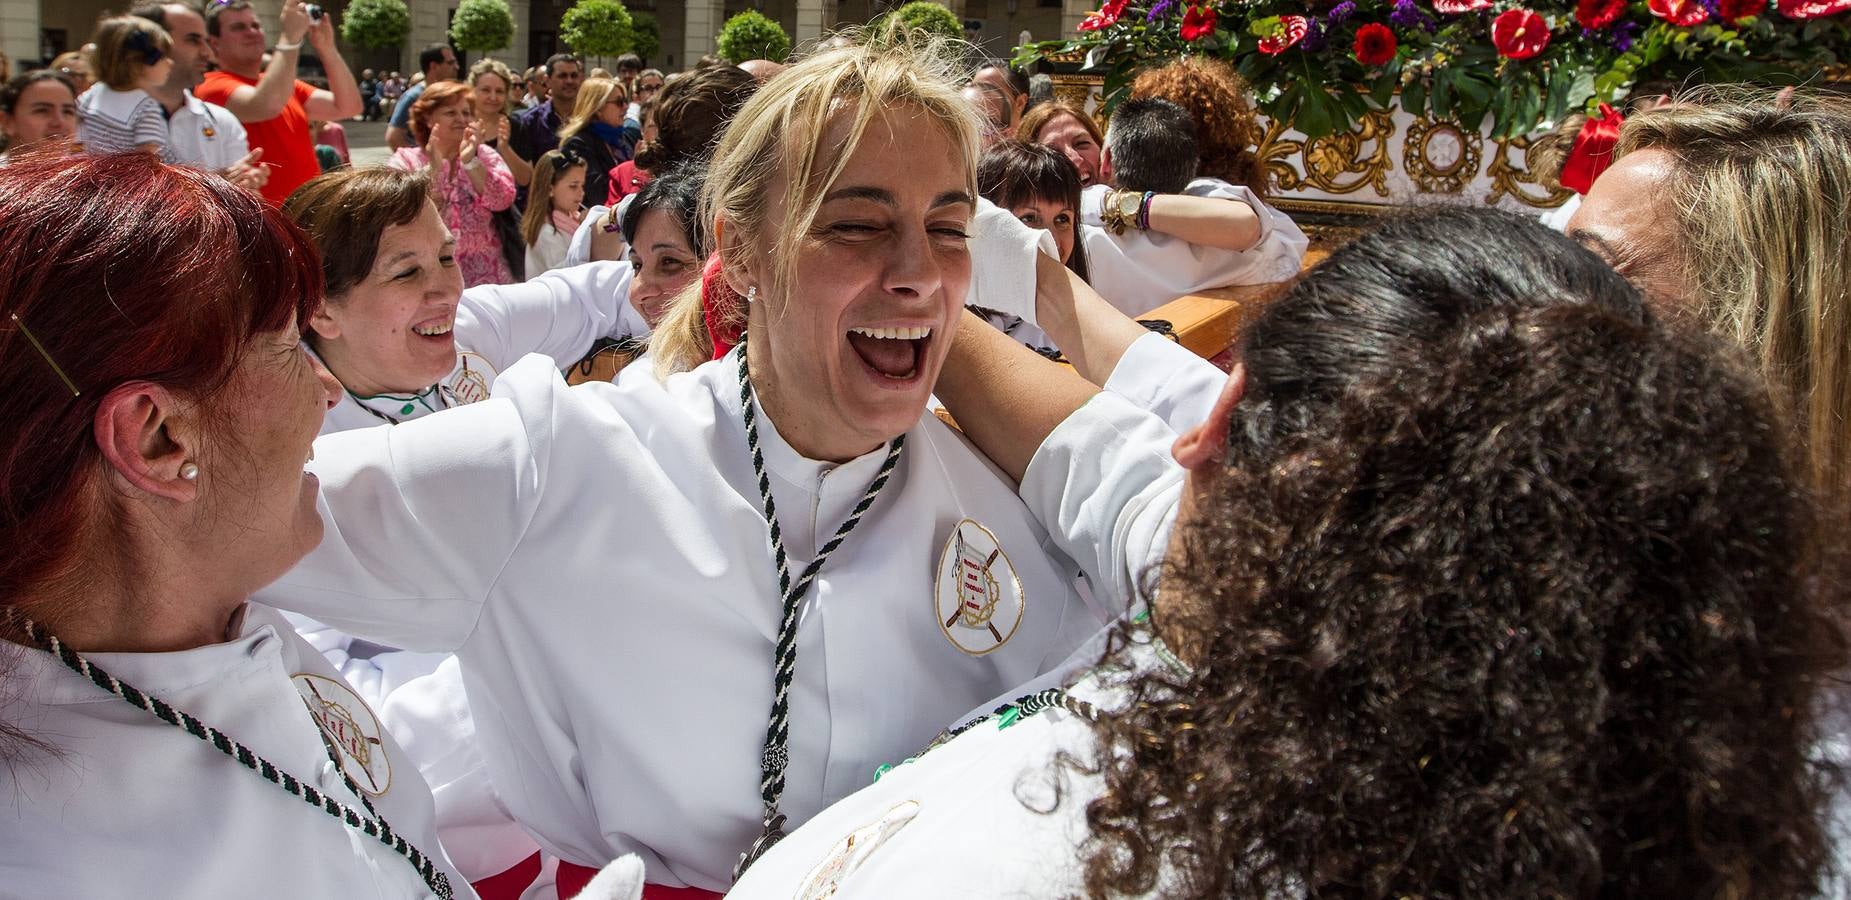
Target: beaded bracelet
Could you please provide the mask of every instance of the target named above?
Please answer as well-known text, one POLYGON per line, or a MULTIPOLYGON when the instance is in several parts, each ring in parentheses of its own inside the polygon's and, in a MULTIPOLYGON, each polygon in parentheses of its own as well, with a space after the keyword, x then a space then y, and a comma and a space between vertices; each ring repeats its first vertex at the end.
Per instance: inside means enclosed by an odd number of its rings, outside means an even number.
POLYGON ((1136 218, 1136 226, 1139 231, 1148 231, 1150 227, 1149 215, 1151 204, 1156 192, 1152 191, 1144 191, 1136 218))

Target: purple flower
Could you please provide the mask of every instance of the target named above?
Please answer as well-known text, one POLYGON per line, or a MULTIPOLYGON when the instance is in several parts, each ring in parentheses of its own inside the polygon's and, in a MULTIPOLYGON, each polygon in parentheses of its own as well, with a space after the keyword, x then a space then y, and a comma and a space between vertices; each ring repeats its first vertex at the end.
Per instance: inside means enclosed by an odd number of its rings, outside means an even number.
POLYGON ((1332 8, 1328 14, 1329 26, 1334 29, 1346 22, 1356 12, 1356 4, 1351 0, 1343 0, 1332 8))
POLYGON ((1418 9, 1413 0, 1397 0, 1389 16, 1390 23, 1405 29, 1420 28, 1432 33, 1436 28, 1435 23, 1418 9))
POLYGON ((1621 21, 1613 26, 1608 34, 1613 48, 1622 53, 1629 51, 1642 28, 1637 22, 1629 21, 1621 21))
POLYGON ((1169 16, 1176 8, 1177 0, 1156 0, 1147 14, 1147 21, 1154 21, 1169 16))
POLYGON ((1309 19, 1306 33, 1299 45, 1302 50, 1309 52, 1317 52, 1323 50, 1327 44, 1327 37, 1320 22, 1317 18, 1313 17, 1309 19))

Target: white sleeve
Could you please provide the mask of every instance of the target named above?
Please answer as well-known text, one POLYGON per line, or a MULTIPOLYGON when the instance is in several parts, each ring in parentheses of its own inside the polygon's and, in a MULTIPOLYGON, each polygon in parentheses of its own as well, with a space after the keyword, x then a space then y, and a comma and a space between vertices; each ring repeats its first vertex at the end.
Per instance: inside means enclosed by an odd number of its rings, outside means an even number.
POLYGON ((1137 339, 1125 352, 1104 385, 1105 389, 1127 399, 1135 406, 1153 413, 1174 431, 1180 433, 1206 421, 1228 377, 1227 373, 1175 342, 1154 332, 1137 339))
POLYGON ((1236 253, 1239 272, 1225 284, 1263 284, 1290 280, 1297 275, 1310 240, 1289 217, 1265 203, 1248 187, 1210 178, 1197 178, 1185 190, 1185 194, 1245 202, 1257 215, 1261 228, 1261 237, 1251 248, 1236 253))
POLYGON ((505 370, 526 355, 536 353, 551 357, 560 369, 581 359, 600 337, 626 337, 630 325, 625 320, 633 271, 627 262, 611 261, 550 270, 520 284, 475 286, 464 291, 460 304, 470 315, 458 317, 458 346, 482 354, 497 371, 505 370))
POLYGON ((570 267, 591 262, 590 250, 593 230, 601 226, 598 222, 610 211, 610 207, 600 204, 587 209, 578 227, 570 239, 563 266, 570 267))
POLYGON ((1160 421, 1114 393, 1101 392, 1061 423, 1034 453, 1020 485, 1019 495, 1048 531, 1058 547, 1082 566, 1102 603, 1129 603, 1138 596, 1145 571, 1163 558, 1185 474, 1170 453, 1176 434, 1160 421))
POLYGON ((311 467, 320 480, 318 507, 325 527, 321 543, 291 571, 252 598, 278 608, 304 613, 346 633, 385 645, 420 651, 453 651, 471 635, 491 588, 528 531, 546 486, 554 406, 566 387, 550 360, 536 356, 522 361, 497 379, 491 399, 397 425, 351 430, 318 438, 311 467), (532 431, 523 417, 523 406, 533 411, 532 431))
POLYGON ((1036 324, 1037 252, 1058 258, 1058 251, 1050 231, 1028 227, 1013 214, 980 198, 970 225, 971 277, 965 304, 1013 315, 1032 325, 1036 324))

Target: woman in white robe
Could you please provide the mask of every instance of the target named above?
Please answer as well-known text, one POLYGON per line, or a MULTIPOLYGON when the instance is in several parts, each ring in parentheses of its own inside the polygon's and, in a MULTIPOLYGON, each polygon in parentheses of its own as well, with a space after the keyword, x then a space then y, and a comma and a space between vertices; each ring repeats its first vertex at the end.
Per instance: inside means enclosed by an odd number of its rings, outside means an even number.
POLYGON ((1021 483, 1024 500, 1089 570, 1142 570, 1149 545, 1115 539, 1168 510, 1179 525, 1154 587, 1151 622, 1132 622, 1097 669, 1064 688, 1026 693, 822 813, 770 851, 729 897, 1156 896, 1815 896, 1831 857, 1823 813, 1835 778, 1814 752, 1832 679, 1845 657, 1834 586, 1810 554, 1816 531, 1763 386, 1713 344, 1651 321, 1632 287, 1541 224, 1516 215, 1458 209, 1399 222, 1342 250, 1264 313, 1243 338, 1242 358, 1205 423, 1182 434, 978 325, 962 332, 938 391, 968 433, 1021 483))
POLYGON ((565 862, 589 867, 631 850, 642 855, 655 885, 724 890, 745 853, 868 781, 875 765, 918 744, 974 705, 1055 665, 1112 618, 1075 589, 1076 567, 1015 497, 1008 480, 925 408, 971 281, 970 228, 977 124, 941 61, 903 48, 847 47, 816 55, 763 87, 728 128, 710 168, 707 198, 729 281, 748 303, 745 349, 706 364, 691 338, 702 319, 696 294, 685 296, 657 331, 651 354, 666 376, 631 370, 617 383, 564 387, 546 359, 528 359, 501 374, 490 401, 399 426, 328 435, 317 446, 327 538, 266 597, 374 641, 458 654, 491 777, 516 818, 565 862))
POLYGON ((297 327, 321 300, 313 251, 276 211, 217 177, 127 153, 112 157, 14 158, 0 179, 0 406, 9 424, 0 437, 0 541, 7 547, 0 578, 0 894, 23 897, 174 897, 375 898, 474 897, 437 842, 430 792, 397 744, 327 663, 272 611, 247 602, 248 595, 293 565, 322 535, 314 478, 301 468, 338 385, 302 347, 297 327))

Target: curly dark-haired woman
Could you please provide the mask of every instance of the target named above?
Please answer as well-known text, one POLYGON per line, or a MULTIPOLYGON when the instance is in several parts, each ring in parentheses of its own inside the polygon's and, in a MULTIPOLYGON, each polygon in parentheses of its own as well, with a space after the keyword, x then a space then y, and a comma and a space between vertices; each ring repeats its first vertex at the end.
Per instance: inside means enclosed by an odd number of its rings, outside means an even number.
POLYGON ((969 322, 938 391, 968 433, 1022 483, 1022 494, 1060 540, 1084 533, 1106 538, 1069 549, 1101 587, 1141 568, 1169 516, 1177 517, 1147 620, 1120 628, 1102 665, 1069 687, 1028 694, 817 817, 774 850, 734 890, 744 898, 836 887, 838 896, 1493 897, 1802 897, 1816 891, 1829 851, 1822 819, 1829 781, 1813 762, 1821 677, 1841 662, 1843 644, 1814 576, 1813 533, 1763 385, 1705 338, 1664 329, 1596 258, 1521 217, 1459 210, 1398 222, 1347 247, 1269 308, 1243 338, 1241 363, 1207 423, 1178 438, 1113 394, 1099 394, 969 322))

